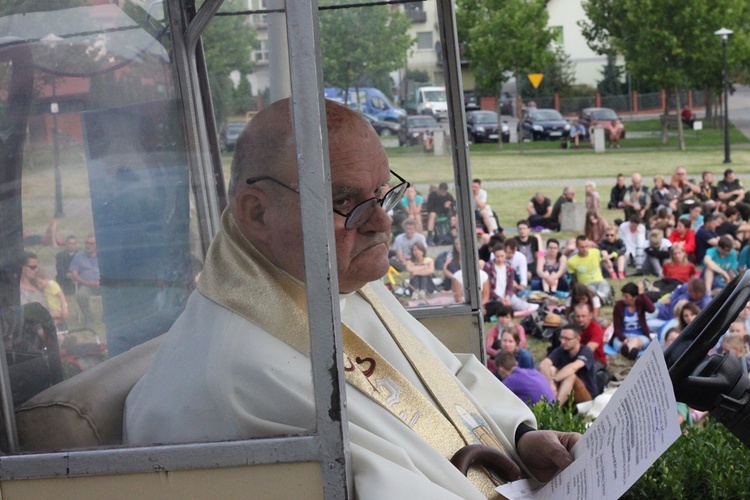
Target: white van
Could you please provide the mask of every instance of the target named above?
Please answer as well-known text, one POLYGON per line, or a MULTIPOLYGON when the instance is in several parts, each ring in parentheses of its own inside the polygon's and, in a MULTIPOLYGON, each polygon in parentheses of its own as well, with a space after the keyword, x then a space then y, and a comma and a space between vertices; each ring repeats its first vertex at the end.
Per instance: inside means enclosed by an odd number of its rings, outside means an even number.
POLYGON ((417 97, 416 102, 416 108, 417 114, 432 115, 438 120, 447 119, 447 100, 445 87, 429 86, 421 87, 416 90, 417 97))

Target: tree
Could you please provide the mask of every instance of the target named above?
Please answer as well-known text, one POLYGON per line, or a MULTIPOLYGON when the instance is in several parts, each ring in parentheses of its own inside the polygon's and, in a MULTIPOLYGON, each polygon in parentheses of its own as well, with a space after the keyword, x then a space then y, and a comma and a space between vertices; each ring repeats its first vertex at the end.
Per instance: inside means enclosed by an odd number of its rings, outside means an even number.
MULTIPOLYGON (((214 17, 202 35, 203 44, 214 108, 214 112, 217 124, 223 124, 232 108, 233 104, 234 85, 230 77, 231 71, 237 71, 242 75, 250 74, 252 70, 251 53, 256 43, 255 30, 246 23, 246 16, 241 14, 214 17)), ((242 12, 248 4, 242 0, 225 0, 222 9, 223 14, 234 11, 242 12)))
MULTIPOLYGON (((579 21, 584 36, 591 48, 601 54, 617 53, 624 56, 627 70, 638 80, 654 83, 676 95, 676 102, 679 109, 679 88, 699 87, 716 91, 721 89, 721 67, 720 42, 713 32, 723 26, 734 30, 730 68, 747 67, 750 54, 748 3, 744 0, 715 0, 709 3, 702 0, 620 0, 587 0, 582 4, 589 21, 579 21)), ((677 120, 680 140, 680 149, 685 149, 681 121, 677 120)), ((667 139, 665 119, 662 137, 665 144, 667 139)))
POLYGON ((464 55, 469 61, 480 89, 493 90, 497 96, 501 92, 503 83, 507 81, 511 75, 515 75, 517 84, 517 109, 520 109, 521 73, 536 73, 541 71, 553 61, 555 55, 548 49, 554 37, 552 30, 547 27, 548 19, 547 0, 457 0, 456 14, 459 39, 463 40, 464 55))
POLYGON ((607 62, 602 71, 602 80, 599 81, 597 85, 597 90, 603 95, 618 95, 623 93, 623 76, 624 70, 622 66, 617 65, 615 55, 611 54, 607 54, 607 62))
POLYGON ((544 75, 541 83, 538 88, 534 89, 529 80, 522 76, 520 82, 520 93, 522 97, 531 97, 537 95, 547 96, 557 93, 563 96, 569 95, 575 84, 575 76, 572 62, 568 56, 561 47, 556 47, 552 53, 552 59, 548 65, 539 71, 544 75))
POLYGON ((245 115, 246 112, 251 111, 255 111, 257 108, 257 104, 252 92, 252 88, 251 84, 245 75, 241 75, 238 86, 234 90, 232 108, 233 114, 238 115, 245 115))
MULTIPOLYGON (((360 82, 374 82, 386 95, 392 95, 392 80, 383 78, 390 72, 405 66, 408 50, 414 41, 407 33, 411 23, 402 12, 390 9, 387 5, 366 6, 368 7, 355 6, 339 9, 321 10, 319 18, 323 73, 326 84, 344 89, 360 86, 360 82), (386 88, 380 88, 388 84, 386 88)), ((327 5, 342 5, 349 0, 329 0, 321 3, 327 5)))
POLYGON ((553 36, 552 31, 547 27, 548 17, 545 0, 458 0, 456 10, 459 38, 463 41, 464 55, 469 61, 480 88, 499 91, 504 83, 513 75, 530 72, 540 72, 550 63, 554 56, 549 49, 553 36))

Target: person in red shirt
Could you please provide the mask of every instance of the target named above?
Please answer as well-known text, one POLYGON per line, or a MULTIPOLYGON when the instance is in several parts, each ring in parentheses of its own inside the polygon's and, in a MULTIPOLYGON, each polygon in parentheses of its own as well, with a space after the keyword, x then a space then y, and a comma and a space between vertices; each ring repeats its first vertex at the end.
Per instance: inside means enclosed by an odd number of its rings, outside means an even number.
POLYGON ((675 230, 670 233, 669 238, 670 242, 674 245, 677 243, 682 243, 684 249, 691 261, 694 261, 696 246, 695 233, 690 229, 689 225, 690 223, 685 219, 677 219, 675 230))
POLYGON ((582 328, 581 340, 581 344, 588 346, 594 353, 594 358, 606 367, 607 359, 604 350, 603 331, 601 327, 597 322, 593 320, 593 313, 591 307, 586 303, 582 303, 575 306, 574 313, 575 322, 582 328))
POLYGON ((662 265, 662 277, 675 279, 683 283, 687 283, 691 279, 696 276, 697 271, 693 263, 689 262, 684 247, 680 242, 670 247, 670 259, 662 265))

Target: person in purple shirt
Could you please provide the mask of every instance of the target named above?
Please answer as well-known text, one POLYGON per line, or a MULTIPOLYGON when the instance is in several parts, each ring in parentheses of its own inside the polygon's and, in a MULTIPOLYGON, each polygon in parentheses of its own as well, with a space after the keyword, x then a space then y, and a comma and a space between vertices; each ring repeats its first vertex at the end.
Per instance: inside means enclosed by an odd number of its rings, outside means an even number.
POLYGON ((512 352, 506 351, 502 351, 496 356, 495 363, 497 371, 504 385, 523 401, 528 404, 535 404, 544 398, 549 403, 556 402, 556 397, 547 380, 540 372, 533 368, 520 368, 512 352))
POLYGON ((687 283, 679 286, 673 291, 668 300, 659 304, 667 307, 660 307, 659 318, 667 320, 674 318, 674 306, 681 300, 685 300, 695 303, 701 310, 706 307, 711 300, 711 296, 706 289, 705 282, 699 278, 694 278, 687 283))

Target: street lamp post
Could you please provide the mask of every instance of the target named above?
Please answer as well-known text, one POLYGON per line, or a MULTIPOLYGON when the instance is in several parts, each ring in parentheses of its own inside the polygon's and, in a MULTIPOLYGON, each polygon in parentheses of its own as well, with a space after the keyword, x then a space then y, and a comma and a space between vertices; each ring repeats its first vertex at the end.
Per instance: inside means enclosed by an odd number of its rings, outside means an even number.
POLYGON ((726 28, 722 28, 714 33, 714 34, 721 37, 723 53, 723 79, 724 101, 724 142, 725 156, 724 163, 731 163, 730 152, 729 127, 728 110, 729 79, 728 75, 727 54, 727 45, 728 37, 734 32, 726 28))

